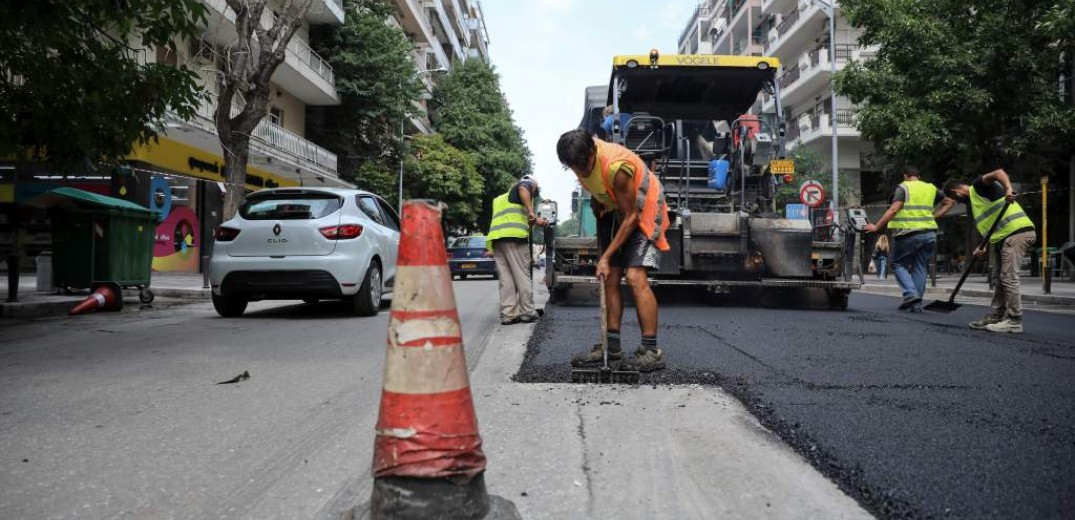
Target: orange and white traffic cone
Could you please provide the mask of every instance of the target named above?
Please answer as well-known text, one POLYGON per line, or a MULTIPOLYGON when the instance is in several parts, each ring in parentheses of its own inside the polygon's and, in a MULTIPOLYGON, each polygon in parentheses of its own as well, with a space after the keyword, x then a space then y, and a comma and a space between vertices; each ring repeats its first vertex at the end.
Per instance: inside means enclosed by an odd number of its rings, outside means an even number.
POLYGON ((487 493, 484 478, 486 461, 476 419, 464 355, 463 337, 454 297, 441 226, 441 209, 428 201, 408 201, 404 204, 396 286, 391 307, 382 398, 377 426, 372 471, 375 479, 370 503, 351 512, 353 517, 379 519, 418 519, 441 518, 466 519, 521 519, 513 503, 487 493))
POLYGON ((111 310, 116 308, 119 300, 119 296, 113 288, 107 285, 103 285, 96 288, 92 294, 69 311, 69 315, 76 315, 103 309, 111 310))

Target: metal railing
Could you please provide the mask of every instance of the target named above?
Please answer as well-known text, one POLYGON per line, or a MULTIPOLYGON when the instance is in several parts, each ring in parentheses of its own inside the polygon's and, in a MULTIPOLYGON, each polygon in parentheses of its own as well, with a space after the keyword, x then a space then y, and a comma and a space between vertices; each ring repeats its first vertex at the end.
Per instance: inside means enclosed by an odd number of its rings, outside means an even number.
POLYGON ((798 121, 798 118, 793 118, 788 121, 785 136, 786 142, 790 143, 796 140, 800 137, 801 133, 798 121))
POLYGON ((781 89, 785 89, 799 79, 801 73, 800 69, 798 65, 797 65, 785 71, 785 73, 781 75, 778 81, 781 89))
POLYGON ((308 68, 311 72, 325 80, 331 85, 334 85, 334 72, 331 65, 310 48, 306 42, 297 38, 292 38, 287 47, 287 51, 294 56, 308 68))
POLYGON ((797 7, 785 14, 783 19, 777 27, 777 31, 779 35, 783 35, 786 31, 795 25, 799 19, 801 13, 797 7))
MULTIPOLYGON (((272 123, 267 119, 262 119, 255 128, 251 136, 275 148, 282 150, 291 155, 313 163, 336 172, 338 167, 338 159, 336 155, 304 138, 279 126, 272 123)), ((198 116, 207 120, 200 125, 216 134, 214 111, 217 105, 217 98, 211 94, 208 99, 202 101, 199 105, 196 112, 198 116)), ((233 103, 231 109, 231 117, 236 115, 243 109, 237 104, 233 103)))
POLYGON ((857 112, 852 109, 836 109, 836 121, 837 127, 853 128, 857 128, 857 112))

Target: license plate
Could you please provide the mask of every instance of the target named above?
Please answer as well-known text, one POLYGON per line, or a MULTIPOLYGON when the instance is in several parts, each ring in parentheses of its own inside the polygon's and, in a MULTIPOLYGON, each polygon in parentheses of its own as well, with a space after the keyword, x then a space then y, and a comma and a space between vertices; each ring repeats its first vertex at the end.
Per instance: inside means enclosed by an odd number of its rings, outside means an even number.
POLYGON ((473 269, 477 267, 477 264, 473 263, 465 263, 461 265, 461 268, 466 269, 473 269))
POLYGON ((776 175, 793 174, 795 173, 794 160, 771 160, 769 165, 770 173, 776 175))

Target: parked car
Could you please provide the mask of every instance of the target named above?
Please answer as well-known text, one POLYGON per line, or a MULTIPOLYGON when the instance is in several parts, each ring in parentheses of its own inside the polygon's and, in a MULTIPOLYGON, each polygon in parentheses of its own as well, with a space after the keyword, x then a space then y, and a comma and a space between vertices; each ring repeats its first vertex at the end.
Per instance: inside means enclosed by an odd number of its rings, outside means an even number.
POLYGON ((471 275, 491 275, 497 279, 496 264, 491 252, 486 249, 486 238, 482 236, 469 236, 457 238, 448 246, 448 262, 452 275, 462 280, 471 275))
POLYGON ((210 276, 213 306, 222 317, 241 316, 251 300, 301 300, 311 304, 323 299, 338 299, 351 301, 357 314, 367 316, 376 314, 380 308, 382 296, 391 290, 396 272, 397 252, 400 235, 400 221, 393 209, 380 197, 362 190, 319 188, 279 188, 255 192, 247 196, 235 216, 217 228, 210 266, 210 276))

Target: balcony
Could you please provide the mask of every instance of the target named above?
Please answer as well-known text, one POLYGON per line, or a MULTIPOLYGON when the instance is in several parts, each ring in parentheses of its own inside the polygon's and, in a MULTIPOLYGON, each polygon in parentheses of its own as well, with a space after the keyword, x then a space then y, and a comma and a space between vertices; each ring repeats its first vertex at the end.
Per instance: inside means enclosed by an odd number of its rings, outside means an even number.
MULTIPOLYGON (((818 96, 828 96, 830 72, 830 66, 828 48, 823 47, 800 56, 795 67, 782 75, 779 80, 781 88, 781 99, 784 106, 796 106, 802 103, 811 101, 818 96)), ((840 44, 836 46, 837 70, 841 69, 850 61, 858 56, 862 56, 857 46, 853 45, 840 44)), ((775 102, 771 99, 767 99, 763 106, 763 110, 770 111, 774 109, 775 102)))
MULTIPOLYGON (((799 118, 799 129, 801 133, 801 140, 804 145, 825 137, 832 137, 832 118, 830 113, 826 112, 822 113, 815 112, 810 114, 805 114, 799 118)), ((859 138, 860 134, 857 128, 857 112, 851 109, 836 109, 836 130, 838 138, 859 138)))
POLYGON ((816 36, 814 30, 827 17, 819 6, 808 0, 801 0, 784 14, 781 23, 767 35, 768 44, 766 48, 766 54, 777 57, 785 61, 794 59, 801 50, 810 46, 816 36), (810 30, 800 30, 807 26, 810 30))
POLYGON ((317 24, 331 24, 338 25, 344 23, 345 13, 343 4, 343 0, 314 0, 308 10, 307 19, 310 23, 317 24))
MULTIPOLYGON (((304 138, 270 122, 267 117, 261 120, 252 133, 251 145, 261 154, 308 168, 330 178, 337 178, 338 160, 336 155, 304 138)), ((203 101, 198 107, 195 118, 185 123, 210 133, 215 137, 217 133, 214 121, 214 113, 218 98, 211 95, 209 99, 203 101)), ((233 116, 241 112, 241 106, 233 103, 231 112, 233 116)))
MULTIPOLYGON (((305 103, 311 105, 337 105, 340 101, 334 85, 334 72, 329 64, 312 50, 303 38, 293 37, 287 46, 285 60, 273 75, 272 80, 283 89, 305 103)), ((223 0, 207 0, 206 4, 210 7, 208 19, 208 29, 203 37, 205 41, 220 47, 234 44, 237 37, 235 26, 235 15, 223 0)), ((271 12, 261 19, 263 24, 271 23, 271 12)), ((325 0, 325 3, 334 3, 339 0, 325 0)))

